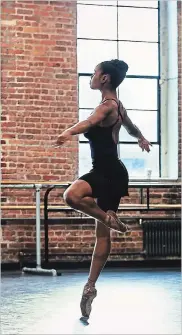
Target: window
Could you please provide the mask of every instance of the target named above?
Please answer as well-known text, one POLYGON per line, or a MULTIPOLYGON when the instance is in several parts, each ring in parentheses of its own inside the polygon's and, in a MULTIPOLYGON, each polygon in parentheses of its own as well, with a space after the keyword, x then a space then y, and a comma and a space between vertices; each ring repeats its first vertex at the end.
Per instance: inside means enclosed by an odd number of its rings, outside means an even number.
MULTIPOLYGON (((90 90, 89 84, 90 78, 95 66, 101 61, 116 58, 125 60, 129 66, 129 70, 126 78, 120 86, 118 90, 118 96, 127 110, 129 115, 134 122, 153 145, 150 155, 142 152, 137 143, 136 139, 128 135, 123 126, 120 132, 118 150, 121 159, 127 167, 131 179, 143 178, 147 178, 147 170, 152 168, 152 177, 157 178, 161 176, 160 137, 160 99, 159 82, 160 78, 159 71, 160 47, 159 42, 159 1, 83 1, 77 1, 77 50, 79 93, 79 119, 84 120, 99 103, 101 99, 100 92, 90 90)), ((87 172, 91 167, 90 151, 87 139, 82 135, 79 136, 79 176, 87 172)))

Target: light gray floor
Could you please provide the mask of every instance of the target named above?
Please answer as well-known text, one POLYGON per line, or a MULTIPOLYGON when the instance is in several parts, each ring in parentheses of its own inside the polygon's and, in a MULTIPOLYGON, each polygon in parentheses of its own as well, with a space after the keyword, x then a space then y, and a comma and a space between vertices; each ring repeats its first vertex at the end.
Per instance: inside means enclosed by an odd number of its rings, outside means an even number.
POLYGON ((135 270, 107 270, 102 273, 97 285, 98 295, 94 302, 91 316, 89 320, 89 325, 83 325, 79 320, 80 316, 80 311, 79 306, 82 289, 87 277, 87 272, 64 272, 62 276, 58 277, 45 277, 25 275, 26 276, 16 275, 12 276, 2 275, 1 296, 1 334, 102 334, 181 334, 181 304, 180 273, 177 269, 172 271, 166 270, 135 270))

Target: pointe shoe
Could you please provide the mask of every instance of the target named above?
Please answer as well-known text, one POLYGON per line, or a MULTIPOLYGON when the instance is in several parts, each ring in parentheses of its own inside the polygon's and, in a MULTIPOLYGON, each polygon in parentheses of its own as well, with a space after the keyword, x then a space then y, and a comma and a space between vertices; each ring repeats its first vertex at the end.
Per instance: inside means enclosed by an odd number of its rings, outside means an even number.
POLYGON ((109 218, 108 222, 108 226, 109 228, 121 233, 126 233, 124 232, 130 231, 129 227, 120 220, 115 212, 111 210, 109 210, 108 209, 107 214, 109 218))
POLYGON ((82 317, 86 318, 88 319, 90 315, 92 307, 92 303, 93 299, 97 296, 97 289, 96 291, 95 287, 91 286, 87 283, 84 287, 84 288, 81 301, 80 304, 81 311, 82 313, 82 317))

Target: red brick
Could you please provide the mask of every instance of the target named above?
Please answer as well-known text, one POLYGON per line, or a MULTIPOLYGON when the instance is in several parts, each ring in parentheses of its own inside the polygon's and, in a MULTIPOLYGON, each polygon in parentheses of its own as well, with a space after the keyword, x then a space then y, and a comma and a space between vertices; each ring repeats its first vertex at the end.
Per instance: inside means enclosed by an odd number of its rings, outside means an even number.
POLYGON ((45 34, 34 34, 34 36, 33 34, 34 38, 41 39, 42 40, 50 38, 49 37, 49 35, 45 34))
POLYGON ((31 15, 33 14, 33 11, 28 9, 29 10, 25 9, 17 9, 17 14, 31 15))
POLYGON ((17 80, 17 82, 33 82, 34 80, 34 78, 29 78, 25 77, 27 78, 23 77, 18 77, 17 80))

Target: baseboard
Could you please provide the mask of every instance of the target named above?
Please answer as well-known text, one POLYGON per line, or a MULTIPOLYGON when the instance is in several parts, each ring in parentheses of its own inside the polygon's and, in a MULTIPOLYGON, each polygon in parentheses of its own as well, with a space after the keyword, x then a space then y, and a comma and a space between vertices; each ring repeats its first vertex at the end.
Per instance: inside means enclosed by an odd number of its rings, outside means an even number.
MULTIPOLYGON (((181 268, 181 259, 144 259, 146 260, 141 260, 113 261, 108 261, 105 267, 106 268, 116 268, 120 269, 125 268, 129 269, 130 268, 147 268, 145 267, 152 268, 181 268)), ((51 269, 53 268, 57 270, 65 270, 69 269, 70 270, 89 269, 90 265, 90 261, 85 260, 87 261, 79 262, 50 262, 47 266, 46 264, 42 264, 43 269, 44 268, 51 269)), ((37 266, 34 264, 36 263, 26 262, 26 264, 21 264, 19 262, 15 263, 2 263, 1 266, 1 271, 20 271, 22 266, 33 267, 37 266)))

